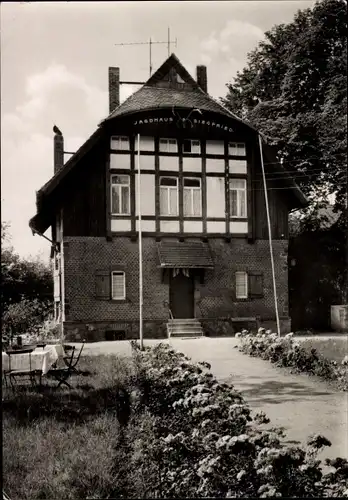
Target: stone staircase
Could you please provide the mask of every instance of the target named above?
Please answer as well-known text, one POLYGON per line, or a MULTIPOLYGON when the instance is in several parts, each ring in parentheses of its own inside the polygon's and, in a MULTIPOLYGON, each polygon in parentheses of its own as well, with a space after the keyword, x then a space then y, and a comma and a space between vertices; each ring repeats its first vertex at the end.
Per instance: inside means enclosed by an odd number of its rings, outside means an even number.
POLYGON ((167 330, 168 338, 172 337, 183 338, 194 338, 203 336, 203 330, 200 322, 196 319, 187 318, 189 319, 169 319, 167 323, 167 330))

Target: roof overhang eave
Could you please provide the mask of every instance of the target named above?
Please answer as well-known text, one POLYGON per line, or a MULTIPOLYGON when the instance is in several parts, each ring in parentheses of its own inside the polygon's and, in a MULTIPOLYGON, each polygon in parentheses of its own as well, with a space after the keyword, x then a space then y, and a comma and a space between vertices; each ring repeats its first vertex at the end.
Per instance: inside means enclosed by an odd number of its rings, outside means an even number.
MULTIPOLYGON (((174 105, 165 104, 158 106, 152 106, 144 107, 140 109, 122 112, 122 113, 116 116, 112 116, 111 114, 99 123, 97 127, 102 127, 103 125, 112 121, 112 120, 119 119, 129 116, 144 112, 157 111, 163 109, 167 109, 172 110, 173 106, 178 109, 192 109, 194 106, 174 105)), ((256 133, 258 133, 257 129, 254 126, 235 115, 228 110, 223 108, 220 104, 214 101, 222 107, 221 112, 218 111, 206 110, 202 107, 197 106, 197 108, 207 112, 212 113, 220 114, 225 117, 238 122, 254 131, 256 133)))
POLYGON ((40 212, 39 212, 29 220, 29 226, 33 233, 36 233, 41 235, 45 233, 45 231, 49 228, 51 224, 47 217, 46 217, 40 212))

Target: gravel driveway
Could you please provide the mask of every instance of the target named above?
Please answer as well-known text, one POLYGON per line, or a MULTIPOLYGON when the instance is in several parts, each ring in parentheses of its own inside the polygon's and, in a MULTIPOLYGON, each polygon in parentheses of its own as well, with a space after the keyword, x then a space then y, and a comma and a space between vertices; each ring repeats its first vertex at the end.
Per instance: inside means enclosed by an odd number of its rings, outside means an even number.
MULTIPOLYGON (((237 348, 238 340, 234 338, 211 338, 203 337, 195 339, 171 339, 170 344, 177 350, 184 353, 195 361, 208 361, 215 376, 221 381, 232 383, 243 395, 252 408, 258 411, 262 410, 269 416, 272 425, 283 427, 287 435, 287 439, 292 443, 304 443, 309 435, 313 433, 319 433, 325 436, 332 442, 332 446, 326 449, 319 458, 332 457, 348 457, 348 394, 335 390, 319 379, 305 375, 299 375, 289 374, 286 370, 275 367, 268 362, 257 358, 253 358, 239 352, 237 348)), ((116 342, 100 342, 85 345, 85 355, 112 354, 129 355, 131 351, 129 342, 125 341, 116 342)), ((144 345, 155 345, 160 341, 154 340, 146 340, 144 345)))

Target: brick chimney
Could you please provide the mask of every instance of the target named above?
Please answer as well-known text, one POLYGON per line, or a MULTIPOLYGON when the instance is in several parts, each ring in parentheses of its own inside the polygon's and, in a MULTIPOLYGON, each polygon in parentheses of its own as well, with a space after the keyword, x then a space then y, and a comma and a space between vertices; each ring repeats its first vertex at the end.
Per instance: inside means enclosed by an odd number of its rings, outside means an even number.
POLYGON ((120 67, 109 67, 109 113, 111 113, 119 106, 120 102, 120 67))
POLYGON ((207 70, 206 66, 202 65, 198 65, 196 69, 197 78, 197 82, 199 86, 203 91, 207 93, 207 70))
POLYGON ((55 174, 63 167, 64 163, 64 139, 62 134, 59 129, 56 126, 54 129, 55 133, 54 138, 54 174, 55 174))

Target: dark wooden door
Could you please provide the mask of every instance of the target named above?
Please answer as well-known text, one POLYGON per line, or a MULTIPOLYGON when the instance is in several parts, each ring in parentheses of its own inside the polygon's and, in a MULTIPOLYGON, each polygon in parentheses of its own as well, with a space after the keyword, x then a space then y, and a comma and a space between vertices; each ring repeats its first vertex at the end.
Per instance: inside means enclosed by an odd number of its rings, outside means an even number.
POLYGON ((180 271, 175 277, 171 276, 170 283, 170 308, 172 312, 174 318, 193 318, 194 314, 194 282, 192 276, 187 277, 180 271))

